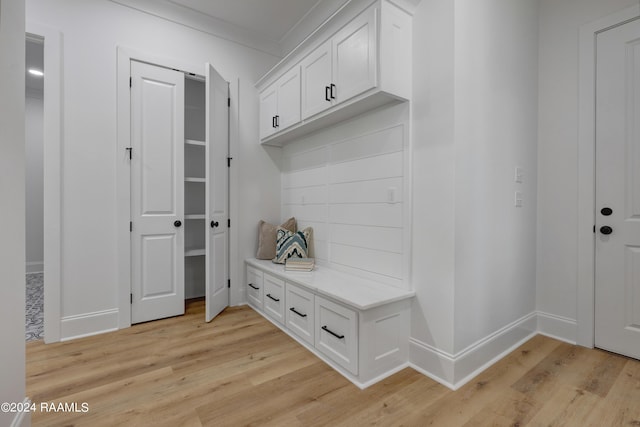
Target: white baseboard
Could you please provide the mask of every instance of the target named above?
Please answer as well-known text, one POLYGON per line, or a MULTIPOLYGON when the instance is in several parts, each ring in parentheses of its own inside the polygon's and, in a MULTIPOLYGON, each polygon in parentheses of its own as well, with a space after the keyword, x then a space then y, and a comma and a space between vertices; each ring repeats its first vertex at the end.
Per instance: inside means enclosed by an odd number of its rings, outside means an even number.
POLYGON ((42 273, 44 270, 44 261, 29 261, 31 262, 26 262, 25 269, 25 270, 27 274, 32 273, 42 273))
POLYGON ((539 311, 537 313, 537 329, 540 334, 556 339, 572 344, 576 344, 577 340, 577 322, 576 320, 539 311))
POLYGON ((118 329, 118 309, 113 309, 78 315, 63 317, 61 320, 61 341, 65 341, 99 334, 114 331, 118 329))
POLYGON ((410 363, 413 368, 453 390, 457 389, 465 384, 481 372, 499 360, 514 349, 534 336, 537 331, 537 318, 536 313, 532 312, 471 345, 456 354, 449 354, 410 337, 410 363))
POLYGON ((455 361, 454 356, 448 353, 413 338, 409 338, 409 362, 411 367, 421 373, 451 389, 455 389, 454 384, 454 377, 455 361))
MULTIPOLYGON (((31 413, 26 411, 24 412, 20 412, 16 413, 15 417, 9 427, 31 427, 31 413)), ((25 397, 23 401, 23 406, 26 407, 30 406, 31 402, 29 398, 25 397)))

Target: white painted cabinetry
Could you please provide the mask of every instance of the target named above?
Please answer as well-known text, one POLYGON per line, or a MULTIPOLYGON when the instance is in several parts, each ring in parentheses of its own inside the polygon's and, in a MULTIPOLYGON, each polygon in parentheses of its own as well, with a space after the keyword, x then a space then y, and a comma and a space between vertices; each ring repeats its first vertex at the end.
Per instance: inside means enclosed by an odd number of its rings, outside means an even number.
POLYGON ((311 273, 297 273, 285 272, 283 266, 266 261, 252 259, 246 261, 248 301, 251 307, 271 321, 359 387, 364 388, 408 366, 408 347, 410 302, 415 292, 399 289, 319 266, 311 273))
POLYGON ((335 105, 376 86, 376 8, 371 7, 348 24, 334 36, 312 52, 301 62, 302 84, 302 118, 306 119, 335 105))
POLYGON ((371 7, 353 20, 333 37, 331 41, 332 49, 332 78, 330 90, 331 98, 338 104, 377 86, 377 47, 376 42, 377 28, 376 15, 380 10, 375 7, 371 7))
POLYGON ((299 122, 301 118, 300 109, 300 66, 295 66, 274 83, 261 92, 260 97, 260 137, 265 138, 283 130, 299 122))
POLYGON ((350 309, 332 302, 317 295, 315 301, 315 328, 317 332, 315 340, 315 347, 326 356, 332 360, 345 368, 350 372, 356 375, 358 374, 358 344, 357 313, 350 309))
POLYGON ((315 345, 314 336, 315 326, 314 322, 315 318, 314 294, 290 283, 287 283, 285 296, 286 312, 286 325, 287 329, 305 341, 310 345, 315 345))
MULTIPOLYGON (((317 41, 308 46, 302 45, 298 47, 258 82, 257 86, 260 91, 261 123, 260 139, 263 144, 280 146, 293 139, 318 129, 344 120, 390 102, 398 102, 410 99, 411 83, 412 17, 387 0, 378 0, 342 26, 336 27, 330 22, 325 23, 324 36, 319 36, 317 41), (278 106, 274 111, 274 102, 279 104, 280 94, 274 95, 294 69, 298 74, 298 95, 288 92, 287 99, 297 99, 300 107, 294 120, 284 120, 283 109, 278 106)), ((293 90, 294 83, 287 88, 293 90)))
POLYGON ((264 295, 263 302, 264 312, 279 323, 284 325, 285 289, 285 285, 284 280, 280 279, 269 274, 264 274, 263 280, 264 288, 264 295))
POLYGON ((331 107, 334 103, 331 97, 330 86, 332 79, 332 66, 331 41, 329 40, 309 54, 301 63, 301 74, 302 86, 301 101, 302 105, 301 110, 301 115, 304 120, 331 107))

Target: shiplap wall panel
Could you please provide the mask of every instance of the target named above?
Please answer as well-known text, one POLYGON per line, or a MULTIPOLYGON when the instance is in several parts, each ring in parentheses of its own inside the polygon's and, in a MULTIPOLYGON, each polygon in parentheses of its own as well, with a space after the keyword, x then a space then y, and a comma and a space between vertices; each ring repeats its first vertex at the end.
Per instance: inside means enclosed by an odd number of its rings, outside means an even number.
POLYGON ((399 107, 363 116, 290 144, 283 149, 282 170, 282 214, 284 219, 295 215, 299 228, 314 227, 313 255, 318 263, 395 286, 409 288, 408 275, 409 240, 406 196, 409 183, 407 172, 409 163, 408 148, 408 109, 399 107))
POLYGON ((333 264, 342 264, 346 266, 386 276, 397 279, 402 279, 402 254, 390 253, 358 247, 333 243, 329 246, 333 264))
POLYGON ((331 242, 356 247, 360 247, 399 254, 403 253, 403 239, 397 228, 381 227, 377 227, 358 225, 330 224, 330 238, 331 242))
POLYGON ((392 153, 363 158, 330 165, 328 173, 330 183, 336 183, 351 182, 403 176, 403 152, 392 153))
POLYGON ((402 204, 357 204, 333 204, 329 206, 329 224, 336 224, 361 225, 387 227, 396 227, 400 233, 403 225, 402 218, 402 204))
POLYGON ((402 202, 403 196, 402 192, 403 188, 403 177, 390 178, 377 180, 358 181, 356 182, 331 184, 328 189, 330 197, 329 203, 333 204, 348 203, 379 203, 402 202), (390 190, 393 189, 393 200, 390 200, 390 190))

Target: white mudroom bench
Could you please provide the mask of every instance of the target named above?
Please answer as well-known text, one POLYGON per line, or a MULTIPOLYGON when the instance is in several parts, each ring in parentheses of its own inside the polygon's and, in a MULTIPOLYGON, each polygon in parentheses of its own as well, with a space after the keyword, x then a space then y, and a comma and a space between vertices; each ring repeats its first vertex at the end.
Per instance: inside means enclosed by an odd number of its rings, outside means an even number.
POLYGON ((416 292, 394 287, 323 266, 316 266, 313 272, 297 272, 285 271, 283 266, 267 260, 247 259, 246 264, 246 281, 247 299, 250 306, 359 387, 365 388, 408 366, 408 347, 411 301, 416 292))

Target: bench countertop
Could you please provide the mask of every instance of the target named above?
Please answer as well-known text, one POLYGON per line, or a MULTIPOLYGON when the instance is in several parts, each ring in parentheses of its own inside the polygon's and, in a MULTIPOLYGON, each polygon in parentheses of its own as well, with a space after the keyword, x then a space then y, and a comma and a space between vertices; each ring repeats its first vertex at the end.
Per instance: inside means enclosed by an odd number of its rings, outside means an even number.
POLYGON ((283 264, 276 264, 269 260, 247 259, 246 264, 272 274, 289 282, 310 290, 317 294, 324 295, 360 310, 366 310, 393 302, 411 298, 415 295, 415 292, 387 285, 322 266, 316 265, 312 272, 297 272, 285 271, 283 264))

